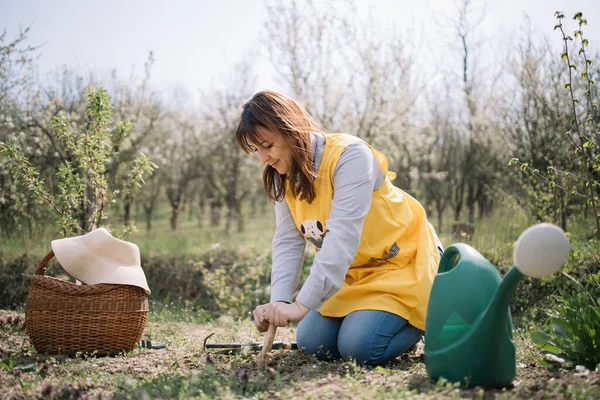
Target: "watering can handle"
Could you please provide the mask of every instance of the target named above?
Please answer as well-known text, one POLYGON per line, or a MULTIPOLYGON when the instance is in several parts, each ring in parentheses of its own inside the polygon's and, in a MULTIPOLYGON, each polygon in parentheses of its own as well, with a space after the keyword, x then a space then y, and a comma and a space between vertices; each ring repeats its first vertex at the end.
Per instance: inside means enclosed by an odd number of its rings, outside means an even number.
POLYGON ((481 254, 471 247, 463 243, 456 243, 445 250, 440 261, 438 269, 438 273, 444 273, 451 270, 462 260, 469 260, 475 263, 489 263, 481 254))
POLYGON ((444 252, 441 258, 438 270, 438 273, 442 273, 450 271, 457 264, 460 259, 460 253, 458 249, 454 245, 447 248, 444 252))

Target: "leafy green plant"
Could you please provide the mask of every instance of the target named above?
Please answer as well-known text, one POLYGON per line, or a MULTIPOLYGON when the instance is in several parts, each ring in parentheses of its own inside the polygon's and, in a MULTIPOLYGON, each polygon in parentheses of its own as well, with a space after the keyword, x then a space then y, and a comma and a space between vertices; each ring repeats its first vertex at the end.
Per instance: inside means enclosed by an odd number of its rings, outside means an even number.
POLYGON ((574 363, 582 365, 592 369, 600 364, 600 273, 589 276, 587 283, 580 288, 582 290, 561 291, 560 296, 554 296, 551 300, 552 306, 546 311, 550 317, 551 328, 548 332, 536 331, 532 332, 531 339, 543 352, 549 353, 574 363))
POLYGON ((203 262, 197 263, 203 275, 204 282, 209 293, 213 298, 218 307, 220 312, 241 316, 246 315, 252 311, 256 305, 268 302, 268 294, 264 289, 268 285, 268 281, 270 266, 270 259, 262 255, 258 255, 254 260, 250 260, 244 264, 235 262, 231 265, 208 268, 203 262))
MULTIPOLYGON (((579 40, 578 60, 574 59, 569 48, 569 43, 575 40, 565 33, 563 22, 564 14, 556 11, 557 24, 554 29, 560 31, 564 45, 561 57, 566 63, 568 80, 564 85, 564 90, 568 92, 568 129, 565 134, 571 144, 576 161, 571 171, 564 171, 550 165, 546 174, 517 159, 511 160, 511 164, 519 165, 521 171, 527 171, 548 183, 548 186, 573 198, 584 200, 581 210, 585 220, 591 221, 595 224, 594 236, 600 238, 600 216, 598 212, 598 194, 600 166, 600 133, 596 122, 598 103, 590 68, 593 63, 586 54, 588 39, 584 38, 583 27, 588 23, 581 12, 576 13, 573 18, 578 26, 572 35, 579 40), (591 218, 587 215, 590 208, 593 214, 591 218), (579 79, 575 78, 579 67, 579 79)), ((598 254, 590 246, 586 246, 590 254, 589 268, 585 266, 586 260, 578 251, 571 261, 583 284, 569 275, 563 273, 578 285, 576 289, 559 289, 559 295, 551 297, 551 304, 545 311, 549 315, 551 326, 544 331, 534 331, 530 337, 542 351, 558 356, 576 364, 581 364, 593 369, 600 361, 600 272, 598 272, 598 254)), ((551 196, 549 202, 561 202, 556 206, 567 208, 567 199, 551 196)))
POLYGON ((56 194, 49 190, 38 169, 33 166, 15 142, 0 143, 0 155, 5 158, 12 173, 39 201, 55 214, 63 236, 84 233, 100 226, 106 217, 106 207, 113 202, 119 192, 123 192, 126 196, 130 196, 134 188, 143 186, 145 175, 152 173, 156 166, 146 155, 140 154, 133 160, 126 182, 119 187, 109 187, 107 176, 108 167, 133 129, 131 122, 120 121, 112 123, 112 103, 107 91, 101 88, 91 87, 87 90, 86 107, 87 119, 82 123, 71 122, 63 115, 55 116, 50 123, 51 129, 62 144, 68 156, 57 172, 57 189, 56 194))
POLYGON ((546 155, 542 161, 524 160, 515 157, 510 160, 509 165, 518 166, 521 172, 521 178, 524 183, 524 189, 533 192, 530 200, 534 206, 538 219, 555 222, 567 230, 567 217, 580 212, 594 224, 596 238, 600 238, 599 190, 600 186, 600 132, 597 125, 598 113, 598 92, 595 85, 594 76, 598 72, 592 70, 593 61, 588 56, 586 49, 589 45, 588 39, 584 37, 583 27, 588 23, 580 11, 573 16, 578 25, 572 36, 567 34, 563 25, 564 13, 556 12, 557 23, 553 29, 560 31, 563 44, 561 59, 565 64, 563 81, 558 89, 563 93, 555 99, 559 109, 551 110, 551 106, 546 99, 543 111, 550 114, 552 122, 542 128, 559 131, 570 149, 571 156, 565 160, 560 160, 558 152, 554 157, 546 155), (573 46, 577 47, 577 56, 573 55, 573 46), (591 210, 592 216, 588 218, 591 210))
POLYGON ((0 360, 0 370, 2 370, 9 373, 12 373, 17 364, 17 357, 11 356, 5 355, 7 356, 3 356, 0 360))
POLYGON ((580 47, 578 53, 582 59, 581 84, 584 90, 583 95, 586 101, 586 106, 578 112, 577 107, 580 102, 575 93, 573 73, 577 68, 572 61, 569 53, 568 42, 574 39, 570 36, 566 35, 561 22, 565 15, 556 11, 557 23, 555 28, 560 30, 564 43, 564 52, 560 55, 567 63, 569 75, 569 82, 565 84, 565 89, 569 91, 572 111, 571 130, 567 133, 573 142, 575 152, 581 159, 583 166, 583 175, 580 179, 584 182, 584 186, 589 195, 587 202, 591 206, 594 213, 593 217, 596 227, 595 236, 600 239, 600 216, 597 209, 598 196, 597 189, 599 185, 597 178, 600 167, 600 156, 598 142, 599 133, 595 119, 595 112, 598 108, 597 100, 593 98, 592 86, 596 84, 591 76, 589 68, 594 62, 587 57, 585 49, 589 44, 588 39, 584 38, 582 27, 587 24, 587 19, 583 18, 583 14, 579 11, 572 18, 578 22, 578 28, 574 33, 575 38, 580 38, 580 47))

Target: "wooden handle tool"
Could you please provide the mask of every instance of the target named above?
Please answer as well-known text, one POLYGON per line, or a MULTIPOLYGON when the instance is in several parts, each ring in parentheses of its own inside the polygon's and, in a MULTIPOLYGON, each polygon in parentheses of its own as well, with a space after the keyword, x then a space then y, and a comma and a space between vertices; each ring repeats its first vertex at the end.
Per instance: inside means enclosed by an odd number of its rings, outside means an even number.
POLYGON ((264 339, 264 343, 258 358, 259 365, 263 366, 267 366, 270 360, 270 352, 272 348, 273 343, 277 327, 271 323, 269 328, 265 335, 264 339))

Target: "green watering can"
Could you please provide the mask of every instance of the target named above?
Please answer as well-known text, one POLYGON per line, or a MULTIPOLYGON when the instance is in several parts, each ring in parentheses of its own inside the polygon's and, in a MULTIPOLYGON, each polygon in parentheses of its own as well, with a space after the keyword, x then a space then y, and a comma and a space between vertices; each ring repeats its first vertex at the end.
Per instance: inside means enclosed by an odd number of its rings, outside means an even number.
POLYGON ((515 246, 513 256, 515 265, 502 279, 497 269, 471 246, 463 243, 454 244, 445 251, 440 262, 438 273, 434 281, 430 297, 426 319, 425 344, 425 363, 428 375, 435 379, 444 378, 451 382, 459 382, 467 386, 501 387, 511 385, 516 373, 515 347, 512 338, 512 324, 509 306, 518 284, 524 275, 539 277, 556 272, 565 262, 569 252, 568 240, 560 228, 552 224, 542 223, 529 228, 520 235, 515 246))

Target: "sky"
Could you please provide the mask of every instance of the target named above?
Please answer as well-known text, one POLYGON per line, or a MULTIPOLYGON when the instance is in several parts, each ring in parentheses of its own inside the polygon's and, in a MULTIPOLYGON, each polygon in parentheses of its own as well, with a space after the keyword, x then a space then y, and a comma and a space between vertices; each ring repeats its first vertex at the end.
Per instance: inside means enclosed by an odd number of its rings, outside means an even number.
MULTIPOLYGON (((131 72, 141 74, 150 50, 154 53, 153 83, 159 87, 182 86, 191 92, 207 89, 253 49, 260 49, 261 32, 267 20, 265 5, 258 0, 0 0, 0 29, 5 29, 9 38, 15 37, 21 28, 32 25, 28 43, 40 46, 38 64, 40 77, 64 65, 82 71, 109 71, 115 67, 124 78, 131 72)), ((571 33, 576 27, 571 18, 576 11, 583 11, 589 22, 585 34, 596 49, 600 48, 600 0, 489 0, 486 16, 481 25, 480 42, 493 49, 513 34, 527 14, 535 34, 547 34, 559 44, 558 34, 552 30, 555 23, 554 11, 559 10, 566 12, 568 29, 571 33)), ((356 0, 359 11, 365 16, 370 8, 382 24, 395 24, 415 30, 418 43, 433 44, 433 52, 441 53, 448 50, 448 31, 436 24, 431 24, 432 18, 443 20, 445 15, 453 15, 455 8, 452 0, 356 0)), ((257 56, 255 69, 258 75, 258 89, 280 89, 281 85, 266 59, 257 56)), ((483 0, 472 0, 480 5, 483 0)), ((444 57, 437 57, 435 63, 444 57)))

